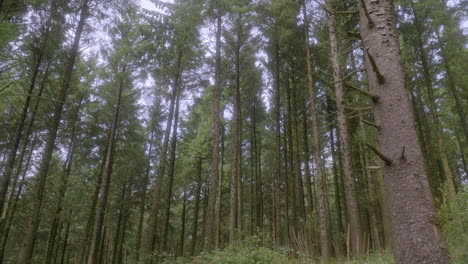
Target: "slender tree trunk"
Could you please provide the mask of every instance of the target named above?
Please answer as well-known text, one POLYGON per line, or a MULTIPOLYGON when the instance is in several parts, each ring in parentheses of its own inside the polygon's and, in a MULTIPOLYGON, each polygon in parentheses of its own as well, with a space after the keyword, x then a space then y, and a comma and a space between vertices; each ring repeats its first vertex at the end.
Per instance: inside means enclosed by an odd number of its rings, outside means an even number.
POLYGON ((47 244, 46 253, 44 260, 44 264, 50 263, 52 258, 52 252, 54 247, 56 234, 57 234, 57 228, 61 217, 61 213, 62 209, 68 182, 68 179, 70 175, 75 150, 76 132, 76 123, 79 122, 79 114, 81 106, 83 101, 83 97, 81 97, 77 108, 75 114, 71 123, 72 129, 70 139, 70 143, 68 151, 66 160, 64 166, 64 172, 62 173, 60 181, 61 181, 58 198, 55 211, 50 230, 47 244))
POLYGON ((183 257, 184 255, 185 234, 185 227, 186 211, 187 199, 186 195, 186 191, 184 190, 183 200, 182 209, 181 220, 181 224, 180 239, 179 250, 178 255, 183 257))
POLYGON ((411 3, 412 8, 414 17, 414 23, 416 28, 417 42, 417 46, 419 51, 419 55, 423 69, 423 76, 427 92, 429 99, 429 108, 433 119, 438 148, 442 165, 443 171, 446 179, 451 200, 456 202, 456 196, 455 185, 452 172, 450 168, 442 132, 442 126, 440 120, 439 114, 437 110, 436 99, 434 95, 433 90, 434 89, 431 75, 429 67, 429 63, 427 54, 423 44, 421 24, 419 20, 418 14, 415 9, 413 3, 411 3))
POLYGON ((262 168, 261 153, 261 142, 258 138, 257 126, 256 109, 256 97, 253 103, 252 127, 253 131, 253 141, 255 152, 255 157, 254 155, 255 160, 256 170, 255 174, 256 178, 255 177, 256 209, 256 227, 257 231, 261 234, 263 233, 264 214, 263 201, 263 184, 261 166, 262 168))
POLYGON ((314 195, 312 187, 310 164, 310 159, 309 146, 308 137, 307 120, 306 113, 304 110, 302 121, 303 127, 302 125, 303 131, 302 135, 303 137, 302 143, 303 151, 303 157, 305 173, 306 185, 306 190, 307 208, 306 206, 307 212, 307 219, 309 218, 314 210, 314 201, 313 199, 314 195))
MULTIPOLYGON (((65 259, 66 251, 68 244, 68 238, 70 233, 70 229, 71 223, 72 222, 68 221, 66 226, 64 239, 62 247, 61 252, 60 264, 64 264, 65 259)), ((71 216, 71 212, 70 210, 70 214, 71 216)))
POLYGON ((281 138, 280 101, 280 62, 279 45, 277 39, 274 44, 275 56, 275 68, 274 72, 275 76, 274 112, 275 126, 275 164, 276 162, 274 177, 274 188, 275 192, 274 199, 274 206, 275 210, 274 219, 274 228, 275 232, 274 236, 274 241, 277 245, 281 244, 281 199, 280 201, 281 193, 281 183, 283 178, 282 173, 281 146, 281 138))
POLYGON ((127 183, 123 185, 120 197, 120 203, 118 211, 117 227, 115 232, 116 234, 114 239, 113 250, 112 254, 111 263, 114 264, 118 261, 117 260, 118 247, 120 239, 120 232, 122 223, 124 206, 125 194, 127 187, 127 183))
POLYGON ((34 201, 32 213, 29 219, 27 228, 22 242, 20 251, 18 255, 17 263, 20 264, 29 263, 32 257, 34 244, 40 219, 40 214, 47 175, 48 175, 49 166, 54 148, 65 100, 68 92, 76 58, 78 54, 79 43, 87 15, 88 15, 88 4, 89 0, 85 0, 81 8, 80 20, 79 20, 72 47, 68 63, 57 99, 53 111, 53 118, 49 130, 47 139, 37 177, 37 184, 34 193, 34 201))
POLYGON ((414 127, 415 123, 410 100, 405 84, 405 80, 394 11, 393 1, 384 1, 376 2, 368 0, 361 0, 359 9, 360 17, 360 30, 364 48, 369 58, 369 62, 366 66, 369 80, 373 80, 378 84, 370 92, 379 97, 379 101, 372 106, 376 122, 380 129, 379 133, 380 151, 375 151, 383 161, 382 166, 385 184, 385 191, 387 196, 392 217, 393 243, 394 247, 395 263, 451 263, 440 228, 436 219, 435 208, 421 154, 421 149, 416 131, 414 127))
POLYGON ((300 152, 299 141, 299 128, 298 130, 299 122, 297 104, 297 85, 294 77, 292 78, 291 101, 291 108, 292 136, 293 156, 295 176, 295 188, 296 206, 298 214, 298 219, 301 226, 297 226, 302 228, 302 225, 305 221, 306 217, 306 213, 304 201, 304 186, 302 177, 301 166, 300 152))
POLYGON ((320 141, 321 135, 319 131, 319 123, 316 102, 315 104, 316 97, 313 83, 313 79, 312 56, 309 45, 309 25, 307 17, 305 1, 303 7, 303 12, 305 20, 305 41, 307 57, 308 86, 310 103, 309 111, 311 115, 314 156, 316 162, 318 177, 318 204, 319 214, 320 232, 321 254, 322 261, 327 262, 330 257, 330 232, 328 222, 329 215, 328 211, 327 200, 326 179, 324 162, 321 153, 321 146, 320 141))
POLYGON ((18 124, 15 132, 14 137, 12 148, 8 154, 7 159, 5 171, 0 179, 0 214, 2 213, 6 202, 5 200, 7 195, 8 189, 13 172, 16 160, 18 150, 22 136, 28 113, 32 95, 36 82, 43 56, 43 52, 44 51, 40 50, 36 61, 33 70, 31 78, 31 82, 27 92, 28 96, 26 98, 18 124))
MULTIPOLYGON (((102 176, 102 181, 99 192, 97 205, 95 215, 94 227, 87 263, 90 264, 98 263, 99 245, 100 239, 102 235, 103 225, 105 214, 107 207, 109 191, 113 165, 115 148, 117 137, 119 118, 124 81, 122 78, 119 84, 118 93, 115 106, 116 106, 112 123, 109 140, 107 147, 106 155, 104 161, 104 168, 102 176)), ((125 73, 126 66, 124 65, 121 73, 125 73)))
MULTIPOLYGON (((160 251, 163 252, 167 251, 167 240, 169 227, 170 211, 171 204, 172 198, 172 192, 175 169, 176 154, 178 127, 179 117, 179 113, 181 90, 177 94, 175 111, 174 124, 172 130, 170 161, 168 175, 167 192, 166 201, 167 203, 165 209, 164 219, 162 233, 161 238, 160 251)), ((180 71, 176 77, 175 85, 179 91, 179 86, 180 71)))
POLYGON ((142 235, 144 216, 145 209, 146 205, 147 191, 147 187, 149 180, 149 175, 150 171, 152 154, 153 150, 153 146, 154 132, 152 132, 151 137, 149 142, 148 159, 147 165, 143 182, 140 187, 141 192, 142 194, 139 207, 139 215, 137 231, 136 240, 136 261, 138 262, 140 258, 140 254, 142 235))
POLYGON ((331 60, 333 71, 333 76, 336 100, 338 132, 341 139, 341 159, 343 168, 345 183, 345 192, 348 214, 350 233, 350 239, 353 255, 358 258, 363 254, 363 249, 361 246, 363 243, 363 239, 359 214, 358 202, 356 192, 355 180, 352 172, 352 168, 350 136, 346 113, 345 92, 342 77, 343 78, 340 61, 340 52, 338 46, 336 20, 334 12, 334 0, 327 0, 327 8, 333 12, 328 13, 328 24, 331 60))
MULTIPOLYGON (((44 89, 46 80, 48 76, 51 62, 49 61, 44 74, 41 85, 38 92, 38 100, 36 100, 35 104, 31 113, 30 119, 27 126, 21 150, 18 158, 16 170, 11 187, 10 188, 11 190, 7 199, 6 204, 2 215, 0 221, 0 240, 3 236, 5 231, 5 224, 9 209, 11 206, 12 200, 15 194, 16 187, 22 170, 21 169, 26 152, 28 146, 30 142, 29 141, 31 134, 32 134, 36 116, 39 106, 41 97, 44 89)), ((31 151, 34 149, 35 141, 33 140, 31 144, 31 151)), ((2 258, 0 254, 0 263, 2 258)))
POLYGON ((216 192, 219 175, 219 148, 220 132, 221 120, 220 116, 221 88, 221 42, 222 20, 221 12, 218 7, 216 21, 216 40, 215 69, 215 85, 213 91, 214 99, 213 122, 213 140, 212 163, 212 173, 210 181, 210 190, 205 223, 205 235, 207 235, 206 244, 208 252, 211 252, 215 247, 214 234, 216 233, 215 216, 215 207, 217 191, 216 192))
POLYGON ((235 50, 235 84, 233 105, 234 109, 233 120, 234 124, 233 129, 232 158, 231 174, 230 193, 230 210, 229 239, 231 243, 237 238, 239 238, 239 234, 242 229, 242 199, 241 194, 242 190, 241 181, 241 174, 242 176, 241 167, 242 159, 241 155, 242 135, 242 125, 240 80, 240 53, 241 45, 242 19, 239 13, 236 20, 236 30, 237 32, 235 50))
MULTIPOLYGON (((215 235, 215 248, 220 248, 222 245, 221 237, 222 235, 221 229, 222 207, 222 197, 223 191, 222 187, 224 172, 223 174, 224 154, 225 149, 224 136, 225 132, 224 127, 221 127, 221 147, 219 165, 219 170, 217 192, 218 192, 216 202, 216 208, 215 223, 217 227, 216 226, 215 235)), ((223 119, 222 113, 221 115, 221 119, 223 119)))
MULTIPOLYGON (((178 86, 174 86, 171 94, 171 98, 167 122, 166 122, 164 138, 161 150, 161 154, 160 161, 157 174, 157 179, 153 193, 150 213, 146 235, 146 239, 144 245, 144 256, 145 258, 144 263, 149 264, 153 262, 150 256, 153 252, 155 248, 156 238, 157 220, 160 203, 160 197, 166 166, 167 155, 167 151, 169 143, 170 135, 174 113, 175 103, 178 92, 178 86)), ((178 63, 178 68, 180 68, 181 58, 182 54, 179 54, 178 63)))
POLYGON ((32 156, 36 139, 37 133, 33 137, 32 142, 28 156, 26 160, 26 163, 23 170, 18 188, 18 190, 12 189, 14 196, 11 200, 10 208, 7 212, 5 223, 4 231, 0 243, 0 263, 4 262, 3 261, 6 245, 13 221, 14 215, 15 215, 19 199, 26 182, 25 180, 27 172, 28 171, 32 156))
POLYGON ((197 184, 195 194, 195 203, 194 207, 192 225, 192 235, 191 252, 191 256, 195 256, 196 250, 197 237, 199 212, 202 180, 202 158, 200 157, 198 158, 197 167, 197 184))

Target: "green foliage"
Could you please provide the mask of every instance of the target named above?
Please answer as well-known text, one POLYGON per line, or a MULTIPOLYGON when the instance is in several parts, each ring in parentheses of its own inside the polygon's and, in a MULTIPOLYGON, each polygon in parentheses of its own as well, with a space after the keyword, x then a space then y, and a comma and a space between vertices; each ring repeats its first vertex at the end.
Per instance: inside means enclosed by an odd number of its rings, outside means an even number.
POLYGON ((234 243, 225 249, 223 250, 217 251, 211 254, 203 255, 196 259, 194 263, 233 264, 248 264, 252 263, 267 264, 275 264, 291 263, 287 256, 282 253, 273 250, 269 248, 258 246, 258 239, 253 237, 248 239, 234 243))
POLYGON ((448 189, 446 187, 443 193, 444 200, 439 209, 438 214, 447 243, 454 263, 468 263, 468 194, 467 190, 461 191, 457 194, 456 202, 450 202, 448 189))

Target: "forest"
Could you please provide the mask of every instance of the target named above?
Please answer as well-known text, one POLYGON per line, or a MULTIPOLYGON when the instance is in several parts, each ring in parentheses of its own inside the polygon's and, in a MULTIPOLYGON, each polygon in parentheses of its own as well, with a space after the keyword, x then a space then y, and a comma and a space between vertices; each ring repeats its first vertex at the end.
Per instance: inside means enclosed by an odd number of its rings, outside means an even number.
POLYGON ((455 0, 43 0, 0 0, 0 264, 125 264, 238 264, 361 263, 432 264, 468 263, 468 2, 455 0))

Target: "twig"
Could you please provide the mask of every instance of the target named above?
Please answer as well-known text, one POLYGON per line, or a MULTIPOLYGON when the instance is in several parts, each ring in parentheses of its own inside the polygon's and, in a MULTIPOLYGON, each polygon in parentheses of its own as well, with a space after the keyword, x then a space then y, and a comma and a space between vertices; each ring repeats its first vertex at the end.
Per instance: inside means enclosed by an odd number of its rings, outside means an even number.
POLYGON ((366 143, 366 146, 370 149, 382 160, 387 164, 385 165, 390 165, 392 164, 391 160, 387 157, 374 147, 366 143))
POLYGON ((12 81, 5 86, 0 89, 0 92, 4 91, 4 90, 10 86, 12 83, 13 85, 13 81, 12 81))

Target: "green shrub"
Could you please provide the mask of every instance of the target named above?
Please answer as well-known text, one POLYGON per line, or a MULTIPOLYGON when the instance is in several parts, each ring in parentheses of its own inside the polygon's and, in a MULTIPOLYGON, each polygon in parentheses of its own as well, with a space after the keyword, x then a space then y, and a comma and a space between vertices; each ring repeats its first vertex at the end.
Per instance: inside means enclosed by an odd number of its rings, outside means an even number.
POLYGON ((441 205, 438 211, 438 214, 448 246, 453 262, 463 264, 468 263, 468 193, 466 189, 457 193, 456 202, 450 202, 448 191, 444 191, 444 201, 441 205))

